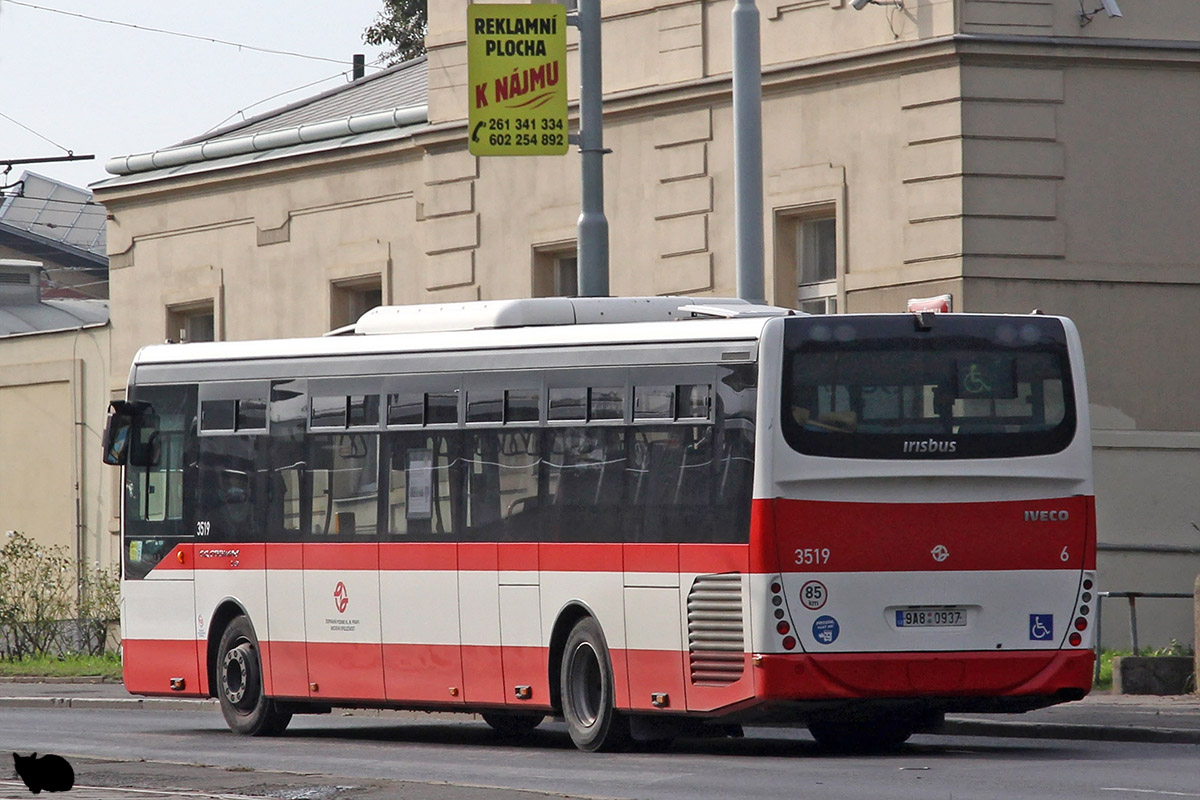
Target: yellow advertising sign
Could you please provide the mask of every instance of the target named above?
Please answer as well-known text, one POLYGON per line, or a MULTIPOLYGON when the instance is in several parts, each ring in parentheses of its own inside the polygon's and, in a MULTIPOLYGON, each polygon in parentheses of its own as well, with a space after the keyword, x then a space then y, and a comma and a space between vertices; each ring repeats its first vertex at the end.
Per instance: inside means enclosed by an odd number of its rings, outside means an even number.
POLYGON ((469 110, 469 152, 477 156, 532 155, 561 155, 567 153, 566 10, 562 4, 517 5, 509 4, 473 4, 468 6, 467 30, 469 110))

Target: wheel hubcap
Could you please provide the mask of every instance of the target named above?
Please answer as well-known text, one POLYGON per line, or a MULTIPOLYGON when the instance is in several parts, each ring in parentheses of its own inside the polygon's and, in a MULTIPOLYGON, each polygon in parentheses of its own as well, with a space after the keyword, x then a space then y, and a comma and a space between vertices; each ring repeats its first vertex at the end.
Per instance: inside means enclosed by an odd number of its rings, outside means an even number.
POLYGON ((569 692, 573 707, 581 723, 587 727, 594 725, 600 713, 603 690, 600 666, 598 655, 592 646, 587 642, 579 644, 572 654, 569 692))
POLYGON ((248 687, 248 669, 249 644, 243 643, 227 652, 224 660, 222 674, 225 697, 234 705, 240 705, 245 698, 248 687))

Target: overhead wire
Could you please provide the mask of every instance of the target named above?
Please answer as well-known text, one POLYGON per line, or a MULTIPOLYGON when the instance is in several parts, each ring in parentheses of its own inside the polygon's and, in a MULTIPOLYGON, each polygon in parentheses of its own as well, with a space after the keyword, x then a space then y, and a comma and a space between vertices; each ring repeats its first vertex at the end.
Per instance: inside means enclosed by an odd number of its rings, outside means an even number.
MULTIPOLYGON (((16 0, 0 0, 0 6, 5 3, 30 9, 58 14, 94 22, 222 45, 267 54, 288 56, 341 65, 352 65, 352 61, 322 57, 292 51, 267 48, 211 37, 118 21, 16 0)), ((353 70, 344 70, 336 74, 277 93, 249 105, 235 112, 204 133, 208 134, 240 116, 245 120, 247 111, 277 98, 321 84, 340 77, 349 77, 353 70)), ((0 111, 0 115, 62 150, 69 155, 73 155, 73 151, 60 145, 0 111)), ((382 56, 365 65, 377 69, 384 60, 382 56)))
POLYGON ((14 194, 6 193, 0 193, 0 200, 13 199, 27 200, 31 203, 53 203, 72 206, 94 206, 98 208, 104 208, 103 204, 92 200, 69 200, 53 198, 32 197, 19 192, 14 194))
MULTIPOLYGON (((245 121, 245 113, 251 109, 278 98, 299 91, 351 74, 352 70, 348 70, 283 91, 257 101, 231 114, 221 121, 204 132, 205 135, 219 129, 232 120, 240 116, 245 121)), ((376 67, 385 59, 381 57, 365 65, 367 67, 376 67)))
MULTIPOLYGON (((3 117, 13 123, 30 133, 31 133, 65 152, 69 155, 73 155, 73 151, 60 145, 44 135, 6 114, 0 111, 0 117, 3 117)), ((0 2, 7 2, 10 0, 0 0, 0 2)), ((5 163, 1 158, 0 163, 5 163)))
POLYGON ((87 20, 99 23, 207 42, 268 54, 281 55, 338 64, 351 64, 348 60, 328 58, 290 51, 267 48, 205 36, 106 19, 76 12, 72 12, 15 0, 0 0, 0 4, 7 3, 13 5, 87 20))
POLYGON ((69 233, 82 232, 97 232, 106 230, 106 226, 92 226, 74 225, 61 223, 39 222, 32 222, 25 225, 15 225, 8 223, 11 227, 26 230, 30 232, 35 232, 35 229, 42 228, 56 231, 63 230, 69 233))

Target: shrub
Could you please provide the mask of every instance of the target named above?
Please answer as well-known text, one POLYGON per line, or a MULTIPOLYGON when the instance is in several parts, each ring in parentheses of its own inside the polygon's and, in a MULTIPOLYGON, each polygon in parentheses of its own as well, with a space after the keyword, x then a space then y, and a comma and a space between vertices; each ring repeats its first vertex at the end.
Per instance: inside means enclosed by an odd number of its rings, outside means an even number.
POLYGON ((0 552, 0 646, 5 656, 18 659, 54 656, 78 652, 94 655, 104 652, 109 624, 119 616, 119 581, 113 571, 96 568, 85 570, 81 581, 66 550, 63 546, 45 546, 17 532, 10 532, 0 552))
POLYGON ((106 570, 96 565, 91 569, 83 572, 79 589, 76 613, 78 624, 78 648, 83 654, 95 656, 103 655, 107 648, 110 626, 120 617, 120 585, 118 568, 114 567, 106 570))

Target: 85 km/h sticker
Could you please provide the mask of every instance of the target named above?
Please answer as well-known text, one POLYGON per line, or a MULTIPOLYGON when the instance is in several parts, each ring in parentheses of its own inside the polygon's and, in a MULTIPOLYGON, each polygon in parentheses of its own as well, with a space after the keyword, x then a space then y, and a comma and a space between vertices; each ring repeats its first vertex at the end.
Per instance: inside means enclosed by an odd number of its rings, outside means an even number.
POLYGON ((810 610, 818 610, 824 606, 828 598, 828 593, 824 584, 819 581, 811 580, 802 585, 800 592, 800 598, 803 605, 810 610))

